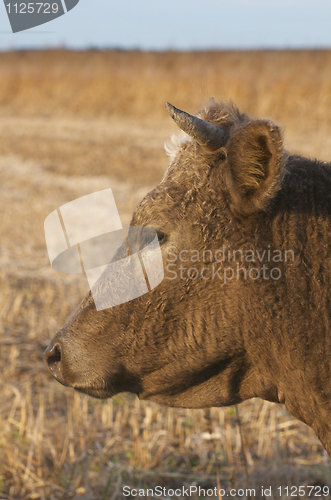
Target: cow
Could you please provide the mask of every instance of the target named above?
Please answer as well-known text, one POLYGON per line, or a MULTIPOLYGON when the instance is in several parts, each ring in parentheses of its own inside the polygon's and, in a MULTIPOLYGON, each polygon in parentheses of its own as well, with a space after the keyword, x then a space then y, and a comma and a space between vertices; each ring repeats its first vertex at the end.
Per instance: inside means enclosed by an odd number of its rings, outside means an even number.
MULTIPOLYGON (((284 149, 281 129, 272 120, 251 118, 234 105, 213 100, 199 113, 191 115, 167 103, 167 111, 181 130, 166 147, 170 160, 165 176, 143 199, 133 214, 130 226, 153 228, 157 234, 164 267, 164 277, 161 283, 149 292, 114 307, 97 311, 91 291, 67 322, 55 335, 44 355, 45 364, 57 381, 96 398, 108 398, 124 390, 136 394, 139 398, 175 407, 200 408, 234 405, 255 397, 276 403, 282 403, 291 414, 314 430, 327 452, 331 455, 331 185, 331 164, 290 154, 284 149)), ((99 280, 104 288, 110 287, 106 270, 99 280)))

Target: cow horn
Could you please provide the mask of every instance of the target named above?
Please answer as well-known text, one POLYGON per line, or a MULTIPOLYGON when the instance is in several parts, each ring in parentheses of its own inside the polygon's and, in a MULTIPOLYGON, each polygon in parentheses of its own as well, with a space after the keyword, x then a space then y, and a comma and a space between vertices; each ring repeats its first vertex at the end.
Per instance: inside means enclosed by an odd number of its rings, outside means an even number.
POLYGON ((180 128, 190 136, 196 140, 200 145, 209 151, 214 151, 220 148, 224 144, 225 132, 220 128, 215 125, 176 108, 169 103, 166 103, 166 107, 167 111, 171 117, 180 128))

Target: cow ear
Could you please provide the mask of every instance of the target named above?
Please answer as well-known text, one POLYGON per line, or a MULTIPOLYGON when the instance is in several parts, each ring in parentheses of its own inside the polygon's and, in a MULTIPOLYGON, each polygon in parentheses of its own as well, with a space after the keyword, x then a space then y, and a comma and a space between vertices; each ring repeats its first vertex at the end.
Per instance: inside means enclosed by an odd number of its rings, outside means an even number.
POLYGON ((279 187, 280 181, 283 150, 282 139, 279 128, 272 122, 267 120, 254 120, 234 132, 229 142, 227 154, 228 159, 225 174, 226 185, 230 195, 230 203, 237 212, 247 215, 257 211, 266 209, 270 201, 275 195, 279 187))

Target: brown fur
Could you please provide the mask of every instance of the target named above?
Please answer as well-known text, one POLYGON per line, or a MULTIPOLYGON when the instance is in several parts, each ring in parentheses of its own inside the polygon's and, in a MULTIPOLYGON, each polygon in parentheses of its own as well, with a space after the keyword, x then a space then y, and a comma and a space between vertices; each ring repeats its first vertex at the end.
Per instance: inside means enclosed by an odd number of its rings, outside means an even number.
MULTIPOLYGON (((284 403, 291 413, 314 429, 327 451, 331 454, 331 344, 330 297, 331 275, 330 251, 331 245, 331 165, 283 152, 280 130, 271 121, 250 119, 231 105, 214 102, 198 116, 223 128, 227 138, 224 147, 210 154, 192 140, 184 141, 160 183, 142 201, 134 213, 131 224, 154 227, 158 231, 165 264, 171 247, 178 258, 180 250, 215 251, 223 247, 243 251, 279 250, 284 257, 286 251, 293 251, 294 258, 276 263, 282 274, 279 279, 244 279, 243 270, 238 278, 226 283, 220 279, 204 280, 199 273, 213 262, 194 262, 200 277, 169 280, 167 274, 161 284, 151 292, 132 301, 97 313, 91 294, 86 297, 75 313, 56 335, 45 357, 53 374, 60 382, 96 397, 107 398, 120 391, 132 391, 142 398, 174 406, 199 407, 231 405, 253 397, 284 403)), ((258 266, 256 262, 244 262, 247 272, 258 266)), ((236 262, 227 262, 227 266, 235 271, 236 262)), ((174 267, 179 272, 179 260, 174 267)))

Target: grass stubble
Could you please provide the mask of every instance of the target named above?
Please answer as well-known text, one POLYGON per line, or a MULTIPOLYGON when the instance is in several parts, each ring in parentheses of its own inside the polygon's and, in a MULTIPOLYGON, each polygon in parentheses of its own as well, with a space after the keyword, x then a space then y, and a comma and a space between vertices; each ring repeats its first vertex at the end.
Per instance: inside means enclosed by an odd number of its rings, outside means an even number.
POLYGON ((212 96, 233 101, 255 116, 269 116, 286 128, 285 141, 289 149, 325 159, 331 158, 330 130, 331 126, 331 51, 153 53, 114 51, 65 52, 60 51, 0 53, 0 203, 1 207, 0 302, 0 388, 0 499, 23 500, 97 499, 114 500, 124 498, 122 487, 152 488, 158 485, 168 488, 196 485, 205 488, 256 488, 256 498, 261 498, 261 487, 272 487, 272 498, 279 498, 278 486, 331 484, 330 461, 312 430, 296 420, 281 406, 255 399, 239 405, 239 418, 234 408, 198 410, 174 409, 139 400, 131 394, 121 394, 108 401, 92 400, 54 382, 42 363, 42 355, 51 338, 88 290, 84 277, 54 273, 50 267, 44 242, 43 221, 53 209, 80 196, 108 187, 112 187, 123 224, 129 223, 131 212, 143 196, 161 177, 167 165, 162 143, 176 130, 163 109, 166 100, 193 113, 212 96))

